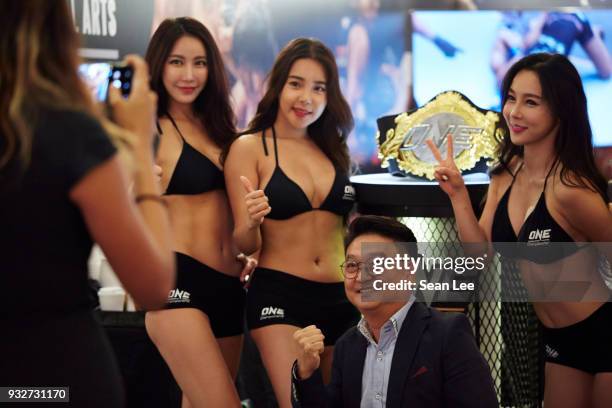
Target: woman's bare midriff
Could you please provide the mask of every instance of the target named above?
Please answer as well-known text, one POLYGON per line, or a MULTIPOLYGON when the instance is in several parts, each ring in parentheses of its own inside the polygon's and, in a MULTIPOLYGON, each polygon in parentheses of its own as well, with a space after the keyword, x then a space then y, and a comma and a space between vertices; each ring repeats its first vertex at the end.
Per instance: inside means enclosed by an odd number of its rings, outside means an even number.
POLYGON ((547 328, 560 328, 569 326, 575 324, 584 320, 596 311, 605 302, 537 302, 533 303, 536 314, 543 325, 547 328))
POLYGON ((585 248, 570 256, 555 263, 542 265, 530 264, 528 269, 523 265, 521 269, 524 283, 533 300, 534 309, 542 324, 549 328, 561 328, 577 323, 587 318, 609 299, 611 293, 602 278, 597 268, 597 253, 591 249, 585 248), (556 282, 553 286, 545 282, 556 282), (550 298, 553 301, 542 301, 550 298))
MULTIPOLYGON (((523 282, 528 292, 536 314, 543 325, 549 328, 561 328, 577 323, 587 318, 609 299, 611 293, 597 269, 597 254, 590 249, 584 248, 571 256, 553 263, 540 265, 526 260, 519 261, 518 267, 521 272, 523 282), (585 284, 583 288, 581 281, 585 284)), ((547 191, 547 208, 554 219, 577 240, 581 238, 574 229, 559 213, 555 195, 547 191)), ((500 179, 499 201, 512 182, 512 176, 503 172, 500 179)), ((528 191, 521 191, 519 183, 516 183, 514 192, 519 196, 529 196, 528 191)), ((517 158, 511 167, 517 167, 517 158)), ((580 246, 589 244, 576 242, 580 246)))
POLYGON ((175 251, 186 254, 218 271, 231 276, 239 276, 243 265, 235 259, 236 255, 232 245, 232 216, 225 190, 216 190, 196 195, 171 195, 164 197, 168 201, 175 251))
POLYGON ((340 269, 340 265, 344 259, 343 232, 344 226, 342 217, 330 212, 316 210, 300 214, 287 220, 275 220, 265 219, 262 228, 262 251, 259 258, 259 266, 284 272, 308 280, 327 283, 341 282, 343 278, 340 269))

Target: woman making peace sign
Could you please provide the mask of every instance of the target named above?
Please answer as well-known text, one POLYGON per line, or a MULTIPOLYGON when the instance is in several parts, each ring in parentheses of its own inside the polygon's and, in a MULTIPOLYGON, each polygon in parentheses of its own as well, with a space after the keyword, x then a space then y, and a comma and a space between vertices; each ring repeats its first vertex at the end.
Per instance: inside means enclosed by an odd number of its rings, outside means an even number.
MULTIPOLYGON (((544 406, 561 407, 612 407, 612 303, 608 303, 610 292, 598 271, 598 256, 593 247, 578 242, 612 242, 612 216, 606 205, 605 181, 595 168, 585 96, 578 73, 568 59, 560 55, 534 54, 519 60, 508 72, 502 85, 503 113, 507 132, 500 146, 497 166, 493 169, 485 206, 480 221, 475 216, 461 174, 453 160, 452 138, 448 137, 448 153, 445 159, 430 141, 429 146, 438 162, 434 176, 451 200, 461 241, 467 243, 492 242, 503 256, 515 258, 539 320, 544 327, 544 340, 546 353, 544 406), (549 285, 561 276, 565 282, 589 282, 579 302, 566 291, 561 294, 549 285), (547 231, 534 247, 533 231, 547 231), (514 242, 517 247, 511 250, 501 242, 514 242)), ((608 247, 605 251, 609 261, 612 257, 608 247)))

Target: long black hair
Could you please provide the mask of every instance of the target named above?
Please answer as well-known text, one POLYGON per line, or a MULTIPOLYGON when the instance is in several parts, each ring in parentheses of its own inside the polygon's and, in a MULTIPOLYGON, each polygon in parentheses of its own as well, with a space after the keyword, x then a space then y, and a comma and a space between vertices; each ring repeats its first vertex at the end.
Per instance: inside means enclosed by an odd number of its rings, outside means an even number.
POLYGON ((228 83, 221 54, 210 31, 201 23, 193 18, 185 17, 163 20, 153 35, 147 49, 145 59, 149 66, 151 78, 151 88, 158 94, 158 103, 157 116, 161 117, 168 114, 169 95, 163 83, 163 74, 167 60, 176 42, 183 36, 191 36, 197 38, 203 45, 206 51, 208 71, 208 78, 204 88, 195 100, 193 110, 215 144, 223 149, 219 160, 223 163, 230 146, 236 135, 234 115, 230 104, 228 83))
POLYGON ((242 134, 247 134, 259 132, 271 127, 276 120, 279 108, 279 97, 285 85, 292 66, 298 59, 312 59, 320 63, 326 73, 327 95, 327 105, 323 113, 315 122, 308 126, 308 134, 335 166, 348 171, 350 163, 346 139, 353 127, 353 120, 350 108, 340 91, 338 70, 333 54, 324 44, 317 40, 305 38, 298 38, 289 42, 280 52, 275 61, 267 80, 267 89, 262 99, 258 105, 256 114, 242 134))
MULTIPOLYGON (((562 165, 560 176, 561 182, 568 186, 586 188, 598 193, 607 201, 606 194, 607 182, 596 167, 593 150, 592 132, 588 117, 586 97, 579 74, 571 62, 564 56, 557 54, 538 53, 524 57, 512 66, 505 76, 502 85, 502 107, 506 103, 511 85, 516 75, 523 70, 532 71, 538 76, 544 99, 549 106, 553 116, 559 120, 559 130, 554 143, 556 163, 562 165)), ((505 131, 498 149, 498 165, 492 170, 492 174, 498 174, 505 170, 511 172, 510 163, 515 156, 523 157, 523 146, 514 145, 510 139, 507 123, 501 121, 505 131)))

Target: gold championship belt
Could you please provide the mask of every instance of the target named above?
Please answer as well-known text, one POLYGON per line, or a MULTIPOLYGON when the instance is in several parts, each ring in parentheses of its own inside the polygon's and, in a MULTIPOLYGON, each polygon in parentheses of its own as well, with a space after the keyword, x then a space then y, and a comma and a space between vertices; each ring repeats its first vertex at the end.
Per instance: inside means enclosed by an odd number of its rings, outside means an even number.
POLYGON ((395 175, 412 175, 433 180, 434 167, 438 164, 425 141, 431 139, 445 158, 447 147, 447 135, 453 135, 454 159, 459 170, 465 173, 476 171, 486 172, 488 164, 485 160, 494 158, 497 146, 503 135, 503 130, 498 127, 501 122, 501 116, 498 112, 482 109, 473 104, 468 98, 456 91, 447 91, 437 95, 422 107, 414 111, 380 118, 376 121, 378 125, 377 141, 382 168, 389 167, 395 175))

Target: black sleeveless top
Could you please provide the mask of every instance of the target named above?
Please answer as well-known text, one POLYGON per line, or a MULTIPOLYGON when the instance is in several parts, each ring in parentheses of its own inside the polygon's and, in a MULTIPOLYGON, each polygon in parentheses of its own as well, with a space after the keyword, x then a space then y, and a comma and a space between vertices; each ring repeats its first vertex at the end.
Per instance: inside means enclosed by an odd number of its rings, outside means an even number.
POLYGON ((543 190, 534 209, 528 216, 516 235, 512 226, 508 212, 508 201, 517 174, 522 168, 523 164, 513 175, 513 179, 498 205, 494 217, 491 234, 494 247, 501 255, 513 258, 522 258, 540 264, 552 263, 573 254, 581 248, 575 242, 572 238, 553 218, 547 208, 545 194, 547 182, 554 165, 550 169, 546 177, 543 190), (569 243, 565 245, 554 245, 554 243, 569 243), (507 243, 517 243, 515 246, 507 243))
MULTIPOLYGON (((275 129, 272 126, 272 132, 276 165, 272 175, 264 190, 272 210, 266 217, 276 220, 285 220, 306 212, 319 210, 324 211, 328 211, 341 216, 347 215, 353 207, 355 199, 354 189, 351 185, 347 174, 339 169, 335 168, 335 177, 330 191, 325 199, 318 208, 314 208, 301 187, 287 176, 279 165, 278 158, 278 152, 275 129)), ((265 141, 265 130, 262 134, 262 140, 266 157, 268 154, 267 145, 265 141)))
MULTIPOLYGON (((166 190, 165 195, 192 195, 199 194, 219 189, 225 189, 225 182, 223 172, 208 158, 197 150, 186 141, 173 118, 168 114, 166 114, 183 141, 182 149, 177 163, 166 190)), ((161 129, 158 124, 158 129, 162 134, 161 129)))

